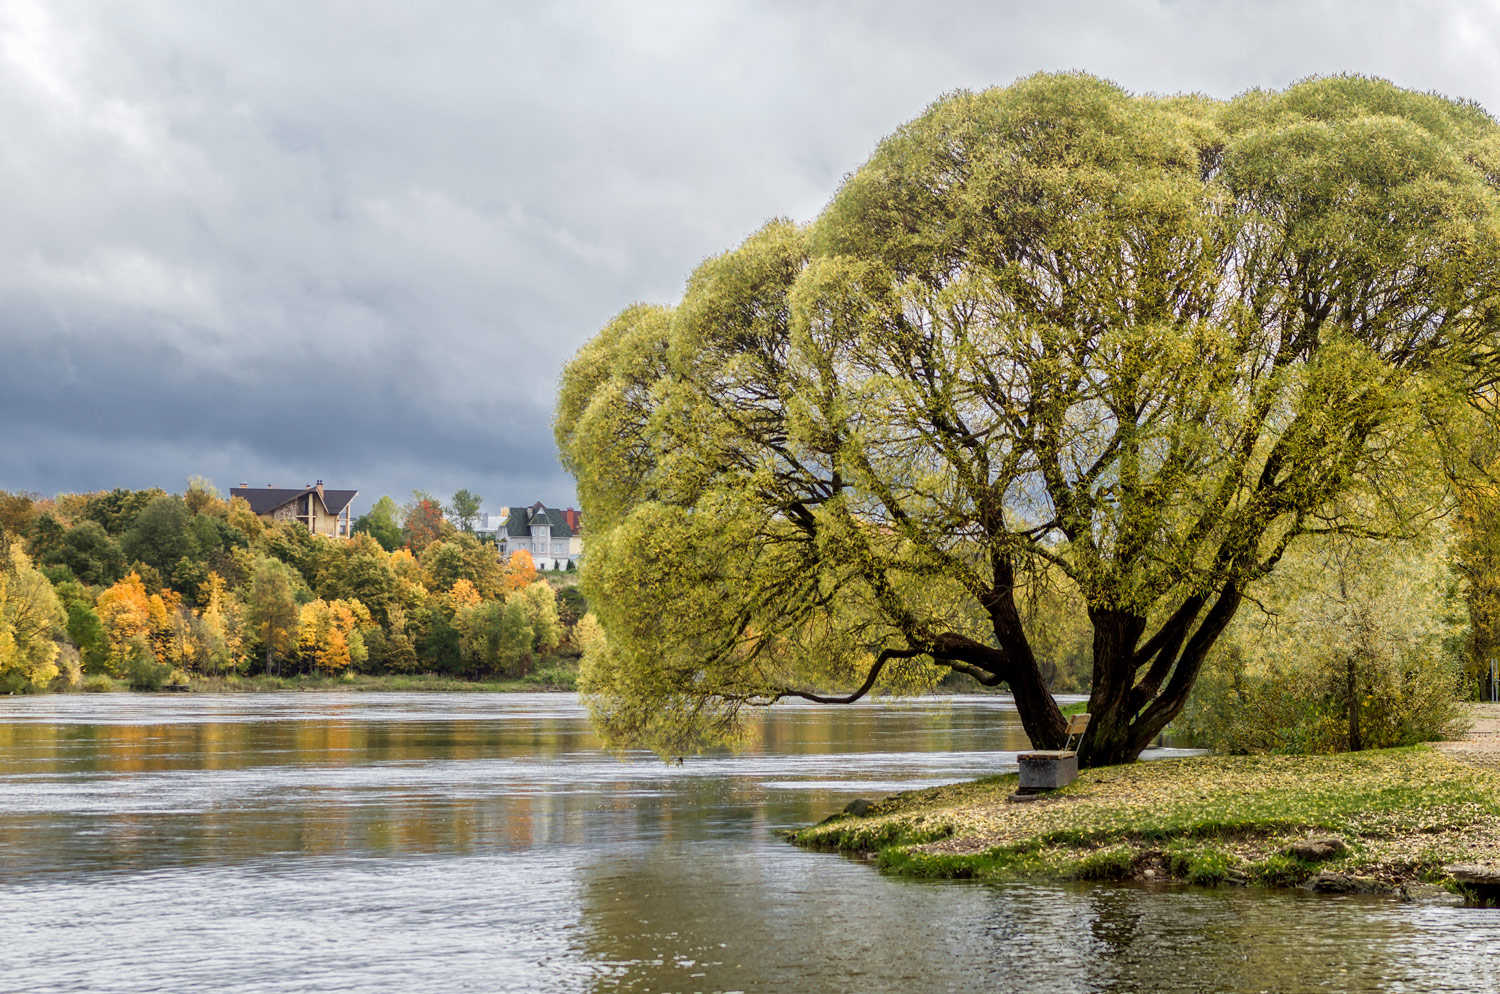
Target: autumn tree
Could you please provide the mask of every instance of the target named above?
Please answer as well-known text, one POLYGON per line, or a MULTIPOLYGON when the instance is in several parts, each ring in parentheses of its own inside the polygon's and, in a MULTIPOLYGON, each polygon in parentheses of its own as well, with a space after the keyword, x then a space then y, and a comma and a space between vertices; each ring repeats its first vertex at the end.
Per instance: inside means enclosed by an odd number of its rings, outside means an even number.
POLYGON ((547 581, 539 580, 524 588, 521 592, 526 601, 528 621, 532 632, 532 650, 539 652, 545 652, 554 649, 561 643, 562 631, 557 605, 556 593, 547 581))
POLYGON ((1010 689, 1034 745, 1061 747, 1065 722, 1049 691, 1017 596, 1041 570, 1056 570, 1074 586, 1091 632, 1090 726, 1079 753, 1088 766, 1133 760, 1181 710, 1208 653, 1244 603, 1247 586, 1273 573, 1290 546, 1313 534, 1409 534, 1423 509, 1381 501, 1440 463, 1436 445, 1461 433, 1468 399, 1500 375, 1500 127, 1478 106, 1359 77, 1316 79, 1223 102, 1201 97, 1136 96, 1087 75, 1038 75, 1004 88, 948 96, 886 140, 809 227, 778 221, 695 270, 678 305, 624 310, 566 368, 556 419, 558 443, 591 518, 584 583, 607 646, 585 658, 584 684, 596 722, 614 740, 682 749, 735 733, 743 708, 793 697, 832 702, 928 686, 951 670, 1010 689))
POLYGON ((235 496, 230 498, 225 513, 226 523, 252 541, 260 536, 266 526, 265 522, 253 512, 246 498, 235 496))
POLYGON ((100 593, 96 603, 97 614, 104 627, 107 648, 106 665, 114 675, 121 675, 126 660, 130 658, 137 647, 149 647, 149 639, 152 629, 152 608, 150 597, 140 576, 136 571, 131 571, 128 575, 100 593))
POLYGON ((527 549, 519 549, 511 553, 507 561, 502 586, 502 590, 506 593, 522 590, 536 582, 537 576, 533 558, 527 549))
POLYGON ((0 537, 8 535, 18 539, 28 533, 39 513, 36 506, 38 495, 31 493, 0 491, 0 537))
POLYGON ((205 602, 201 615, 207 650, 203 661, 205 670, 215 672, 238 668, 246 661, 244 644, 245 638, 245 623, 243 607, 218 574, 210 572, 205 583, 205 602))
POLYGON ((405 509, 403 524, 406 546, 418 555, 432 543, 441 539, 447 524, 441 504, 430 495, 420 491, 413 491, 412 501, 405 509))
POLYGON ((470 580, 462 578, 454 582, 448 593, 450 598, 457 609, 476 606, 480 604, 483 599, 477 589, 470 580))
POLYGON ((365 661, 365 646, 357 629, 362 616, 368 621, 368 615, 358 603, 338 600, 331 602, 316 599, 301 606, 297 631, 297 642, 301 658, 314 669, 329 672, 338 672, 365 661))
POLYGON ((18 542, 0 543, 0 691, 10 692, 45 687, 59 672, 56 664, 59 648, 58 641, 65 631, 66 617, 50 582, 33 564, 18 542))
POLYGON ((188 479, 188 484, 183 496, 184 503, 193 514, 211 513, 221 516, 227 513, 227 508, 211 481, 199 475, 194 475, 188 479))

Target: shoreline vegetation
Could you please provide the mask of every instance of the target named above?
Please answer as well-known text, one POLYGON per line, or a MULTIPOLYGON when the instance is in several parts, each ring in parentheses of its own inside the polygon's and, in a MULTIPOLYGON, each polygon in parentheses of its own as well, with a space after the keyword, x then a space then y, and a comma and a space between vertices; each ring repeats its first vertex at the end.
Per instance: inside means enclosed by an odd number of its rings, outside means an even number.
POLYGON ((266 693, 326 691, 511 693, 518 692, 576 692, 578 661, 577 656, 553 655, 538 658, 532 671, 519 678, 470 679, 432 672, 398 674, 328 673, 190 675, 185 683, 163 685, 156 689, 132 688, 128 680, 99 675, 87 678, 76 685, 28 690, 27 695, 133 692, 168 695, 175 693, 266 693))
POLYGON ((0 693, 171 689, 275 689, 332 685, 466 688, 467 682, 523 687, 576 685, 576 661, 597 629, 573 571, 540 570, 524 548, 503 557, 493 536, 470 531, 480 498, 463 489, 448 508, 421 491, 403 510, 385 496, 354 523, 351 538, 313 533, 305 520, 266 520, 241 495, 222 500, 210 482, 194 477, 180 496, 154 490, 60 494, 53 498, 0 490, 0 693))
POLYGON ((1322 892, 1380 894, 1415 900, 1457 900, 1453 895, 1479 897, 1444 868, 1460 864, 1500 862, 1500 790, 1493 742, 1478 747, 1472 741, 1328 755, 1200 756, 1083 770, 1073 785, 1023 804, 1007 800, 1018 786, 1015 774, 897 794, 873 803, 859 802, 819 824, 784 834, 797 845, 873 858, 885 871, 908 877, 999 881, 1033 879, 1301 887, 1322 892))

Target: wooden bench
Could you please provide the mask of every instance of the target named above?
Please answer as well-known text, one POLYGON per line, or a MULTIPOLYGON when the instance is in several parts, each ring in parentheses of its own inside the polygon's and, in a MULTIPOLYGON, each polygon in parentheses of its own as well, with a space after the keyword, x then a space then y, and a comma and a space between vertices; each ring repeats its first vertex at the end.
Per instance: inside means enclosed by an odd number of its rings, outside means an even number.
POLYGON ((1076 779, 1078 770, 1075 738, 1080 741, 1092 716, 1087 713, 1070 716, 1066 729, 1066 747, 1061 750, 1038 750, 1020 753, 1018 759, 1020 773, 1018 790, 1016 796, 1024 796, 1065 787, 1076 779))

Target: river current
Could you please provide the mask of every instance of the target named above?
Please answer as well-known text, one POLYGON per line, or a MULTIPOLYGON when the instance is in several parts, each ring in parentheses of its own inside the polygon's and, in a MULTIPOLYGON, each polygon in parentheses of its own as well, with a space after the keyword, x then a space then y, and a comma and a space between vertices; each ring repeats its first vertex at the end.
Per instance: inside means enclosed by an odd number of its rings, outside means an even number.
POLYGON ((785 706, 768 711, 749 749, 667 765, 651 755, 604 753, 570 695, 310 693, 212 696, 64 696, 0 699, 0 991, 9 992, 678 992, 1109 992, 1492 991, 1500 989, 1500 912, 1249 889, 1157 889, 1120 885, 995 885, 897 880, 856 859, 794 849, 773 832, 819 819, 854 799, 1011 770, 1026 742, 1008 698, 945 697, 841 707, 785 706))

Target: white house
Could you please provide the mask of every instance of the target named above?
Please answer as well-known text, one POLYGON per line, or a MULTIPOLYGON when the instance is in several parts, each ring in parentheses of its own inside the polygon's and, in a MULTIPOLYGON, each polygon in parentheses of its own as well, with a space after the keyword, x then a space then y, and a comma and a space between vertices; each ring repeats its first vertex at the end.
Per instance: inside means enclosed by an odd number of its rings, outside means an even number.
POLYGON ((529 552, 538 570, 560 570, 576 566, 582 555, 581 512, 571 508, 564 510, 549 508, 539 502, 529 507, 508 507, 496 532, 498 550, 502 561, 521 548, 529 552))

